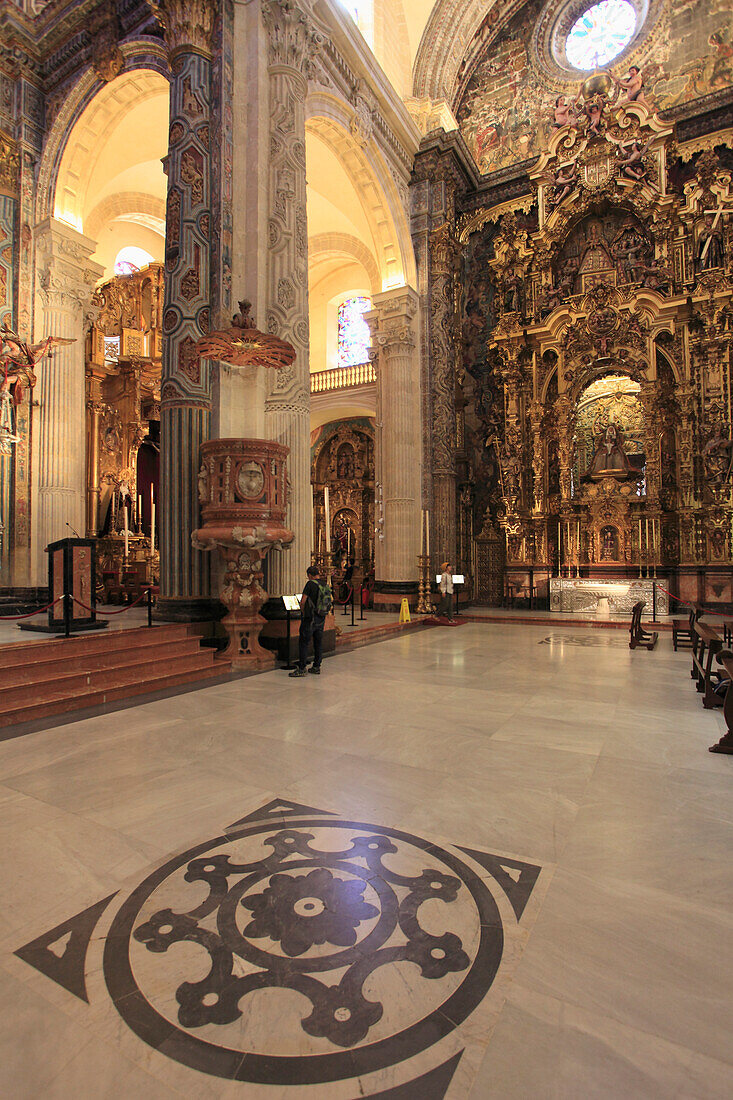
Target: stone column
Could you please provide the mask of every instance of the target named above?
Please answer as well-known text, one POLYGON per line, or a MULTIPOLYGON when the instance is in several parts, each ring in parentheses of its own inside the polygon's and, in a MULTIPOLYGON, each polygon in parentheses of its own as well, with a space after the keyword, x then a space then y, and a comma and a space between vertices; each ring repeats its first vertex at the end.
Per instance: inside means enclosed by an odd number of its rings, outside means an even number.
POLYGON ((387 606, 398 601, 405 594, 417 592, 417 557, 420 551, 421 425, 420 377, 417 353, 417 327, 418 295, 413 289, 405 286, 373 296, 373 310, 366 315, 377 356, 378 421, 377 428, 377 477, 380 482, 383 511, 383 539, 376 539, 376 584, 375 603, 387 606))
POLYGON ((169 149, 166 166, 168 178, 162 356, 160 498, 158 505, 162 589, 157 611, 162 618, 182 621, 208 618, 212 614, 208 559, 191 545, 191 533, 200 526, 197 483, 200 444, 209 438, 211 415, 211 369, 208 360, 200 360, 194 350, 196 342, 210 330, 211 196, 211 116, 212 30, 217 0, 164 0, 155 10, 164 29, 171 67, 169 149))
POLYGON ((268 589, 271 595, 299 591, 311 552, 310 440, 310 389, 305 137, 305 103, 308 76, 314 57, 326 40, 307 10, 291 0, 262 0, 262 13, 268 36, 270 144, 268 229, 267 330, 292 344, 297 353, 293 364, 274 373, 265 405, 266 436, 289 447, 288 463, 289 499, 286 526, 295 533, 291 550, 269 556, 268 589))
POLYGON ((81 427, 85 422, 85 331, 95 283, 103 276, 103 267, 90 261, 97 244, 65 224, 49 218, 36 228, 37 295, 36 320, 36 340, 52 335, 73 341, 56 349, 51 356, 40 361, 37 368, 38 383, 34 392, 38 405, 34 419, 34 467, 37 472, 32 511, 32 557, 34 584, 43 585, 48 579, 45 549, 49 542, 85 531, 85 489, 86 477, 85 434, 81 427))

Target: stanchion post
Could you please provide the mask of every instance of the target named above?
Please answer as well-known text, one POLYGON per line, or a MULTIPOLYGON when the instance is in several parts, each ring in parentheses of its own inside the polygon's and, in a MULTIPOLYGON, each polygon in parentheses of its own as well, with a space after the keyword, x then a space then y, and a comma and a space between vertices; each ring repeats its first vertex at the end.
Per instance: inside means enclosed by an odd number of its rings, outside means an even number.
POLYGON ((286 662, 285 669, 289 671, 293 669, 294 667, 291 662, 291 613, 289 609, 286 609, 286 662))
POLYGON ((360 589, 360 621, 363 621, 367 618, 364 614, 364 586, 362 585, 360 589))
POLYGON ((147 592, 147 599, 148 627, 152 628, 153 624, 152 617, 152 591, 150 587, 148 587, 147 592))
POLYGON ((653 621, 656 622, 657 616, 657 585, 655 580, 653 583, 653 621))
POLYGON ((355 624, 354 617, 354 607, 355 589, 352 584, 351 597, 351 625, 353 628, 355 624))
POLYGON ((69 593, 64 593, 64 619, 65 637, 69 637, 71 633, 70 627, 71 623, 71 597, 69 593))

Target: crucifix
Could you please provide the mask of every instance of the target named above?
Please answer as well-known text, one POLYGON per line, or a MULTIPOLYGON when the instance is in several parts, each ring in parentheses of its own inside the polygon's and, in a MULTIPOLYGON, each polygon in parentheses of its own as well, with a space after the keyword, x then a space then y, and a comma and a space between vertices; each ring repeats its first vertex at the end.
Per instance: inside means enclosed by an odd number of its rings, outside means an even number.
MULTIPOLYGON (((720 197, 718 207, 712 210, 704 210, 703 212, 706 216, 706 228, 701 231, 701 234, 706 232, 706 239, 699 257, 698 262, 700 269, 703 270, 706 258, 716 234, 717 229, 721 219, 725 215, 727 216, 733 212, 733 208, 723 205, 724 200, 720 197)), ((718 266, 716 263, 710 266, 718 266)))

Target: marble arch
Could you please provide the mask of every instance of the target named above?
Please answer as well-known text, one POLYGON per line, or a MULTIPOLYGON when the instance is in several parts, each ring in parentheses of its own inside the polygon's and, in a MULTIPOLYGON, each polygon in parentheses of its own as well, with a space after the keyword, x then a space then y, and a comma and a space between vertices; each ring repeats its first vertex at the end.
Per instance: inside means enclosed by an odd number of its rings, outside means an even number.
POLYGON ((159 233, 164 239, 165 231, 165 199, 143 192, 128 192, 118 192, 103 199, 90 211, 85 220, 85 232, 91 239, 96 239, 105 224, 116 219, 127 219, 146 225, 153 231, 159 233))
MULTIPOLYGON (((474 39, 485 21, 490 28, 489 37, 494 37, 511 17, 522 7, 524 0, 493 0, 493 4, 480 0, 437 0, 422 36, 413 67, 413 93, 415 97, 447 101, 452 109, 457 99, 460 71, 468 72, 472 69, 476 45, 474 39)), ((488 39, 482 37, 478 48, 483 50, 488 39)))
POLYGON ((345 104, 327 96, 309 96, 307 103, 306 134, 313 133, 334 153, 347 173, 360 200, 371 231, 383 289, 406 284, 414 285, 416 276, 415 261, 406 208, 406 198, 402 200, 395 181, 371 139, 360 144, 349 130, 354 114, 345 104))
MULTIPOLYGON (((58 176, 65 151, 76 124, 95 97, 108 86, 97 75, 90 66, 82 72, 76 82, 66 95, 45 139, 39 170, 35 204, 35 216, 36 224, 54 215, 58 176)), ((125 59, 125 69, 116 80, 123 80, 129 73, 140 72, 156 73, 168 80, 168 62, 163 47, 149 40, 144 43, 139 42, 121 43, 120 49, 125 59)))
POLYGON ((328 256, 338 257, 350 261, 355 261, 363 267, 367 275, 373 293, 379 292, 381 288, 380 272, 372 252, 355 236, 344 233, 322 233, 309 238, 309 261, 328 256))
MULTIPOLYGON (((100 89, 93 97, 76 121, 68 136, 60 161, 56 181, 53 212, 55 217, 75 226, 80 231, 85 231, 84 218, 88 213, 89 195, 95 170, 100 164, 108 147, 114 139, 115 131, 127 120, 130 111, 145 105, 148 112, 154 101, 158 101, 160 117, 165 119, 165 128, 159 136, 161 147, 165 151, 169 95, 167 79, 152 70, 139 69, 126 72, 100 89)), ((157 191, 162 180, 150 178, 150 186, 157 191)), ((158 127, 156 118, 151 126, 154 145, 158 127)), ((129 156, 116 167, 125 170, 131 160, 129 156)), ((154 196, 163 198, 163 193, 154 196)))

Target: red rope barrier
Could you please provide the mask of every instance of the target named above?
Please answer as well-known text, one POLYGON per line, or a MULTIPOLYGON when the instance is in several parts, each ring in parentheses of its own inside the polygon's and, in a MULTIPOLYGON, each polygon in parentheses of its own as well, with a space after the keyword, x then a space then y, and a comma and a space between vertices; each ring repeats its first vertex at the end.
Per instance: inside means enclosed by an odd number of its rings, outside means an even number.
POLYGON ((0 620, 5 621, 16 621, 32 617, 48 610, 60 601, 64 599, 63 595, 41 608, 31 612, 16 616, 0 616, 0 620))
POLYGON ((94 609, 85 604, 72 595, 71 597, 74 602, 86 610, 90 612, 106 616, 118 615, 126 612, 139 603, 147 594, 149 590, 145 589, 137 599, 128 605, 121 608, 115 611, 102 611, 98 608, 94 609))
POLYGON ((353 594, 353 585, 349 590, 349 592, 345 600, 339 600, 334 594, 334 602, 342 606, 347 605, 349 602, 353 594))
POLYGON ((731 614, 721 612, 706 608, 701 604, 691 604, 670 592, 660 584, 656 582, 660 590, 682 605, 691 609, 701 608, 705 614, 711 614, 725 618, 731 618, 731 614))

